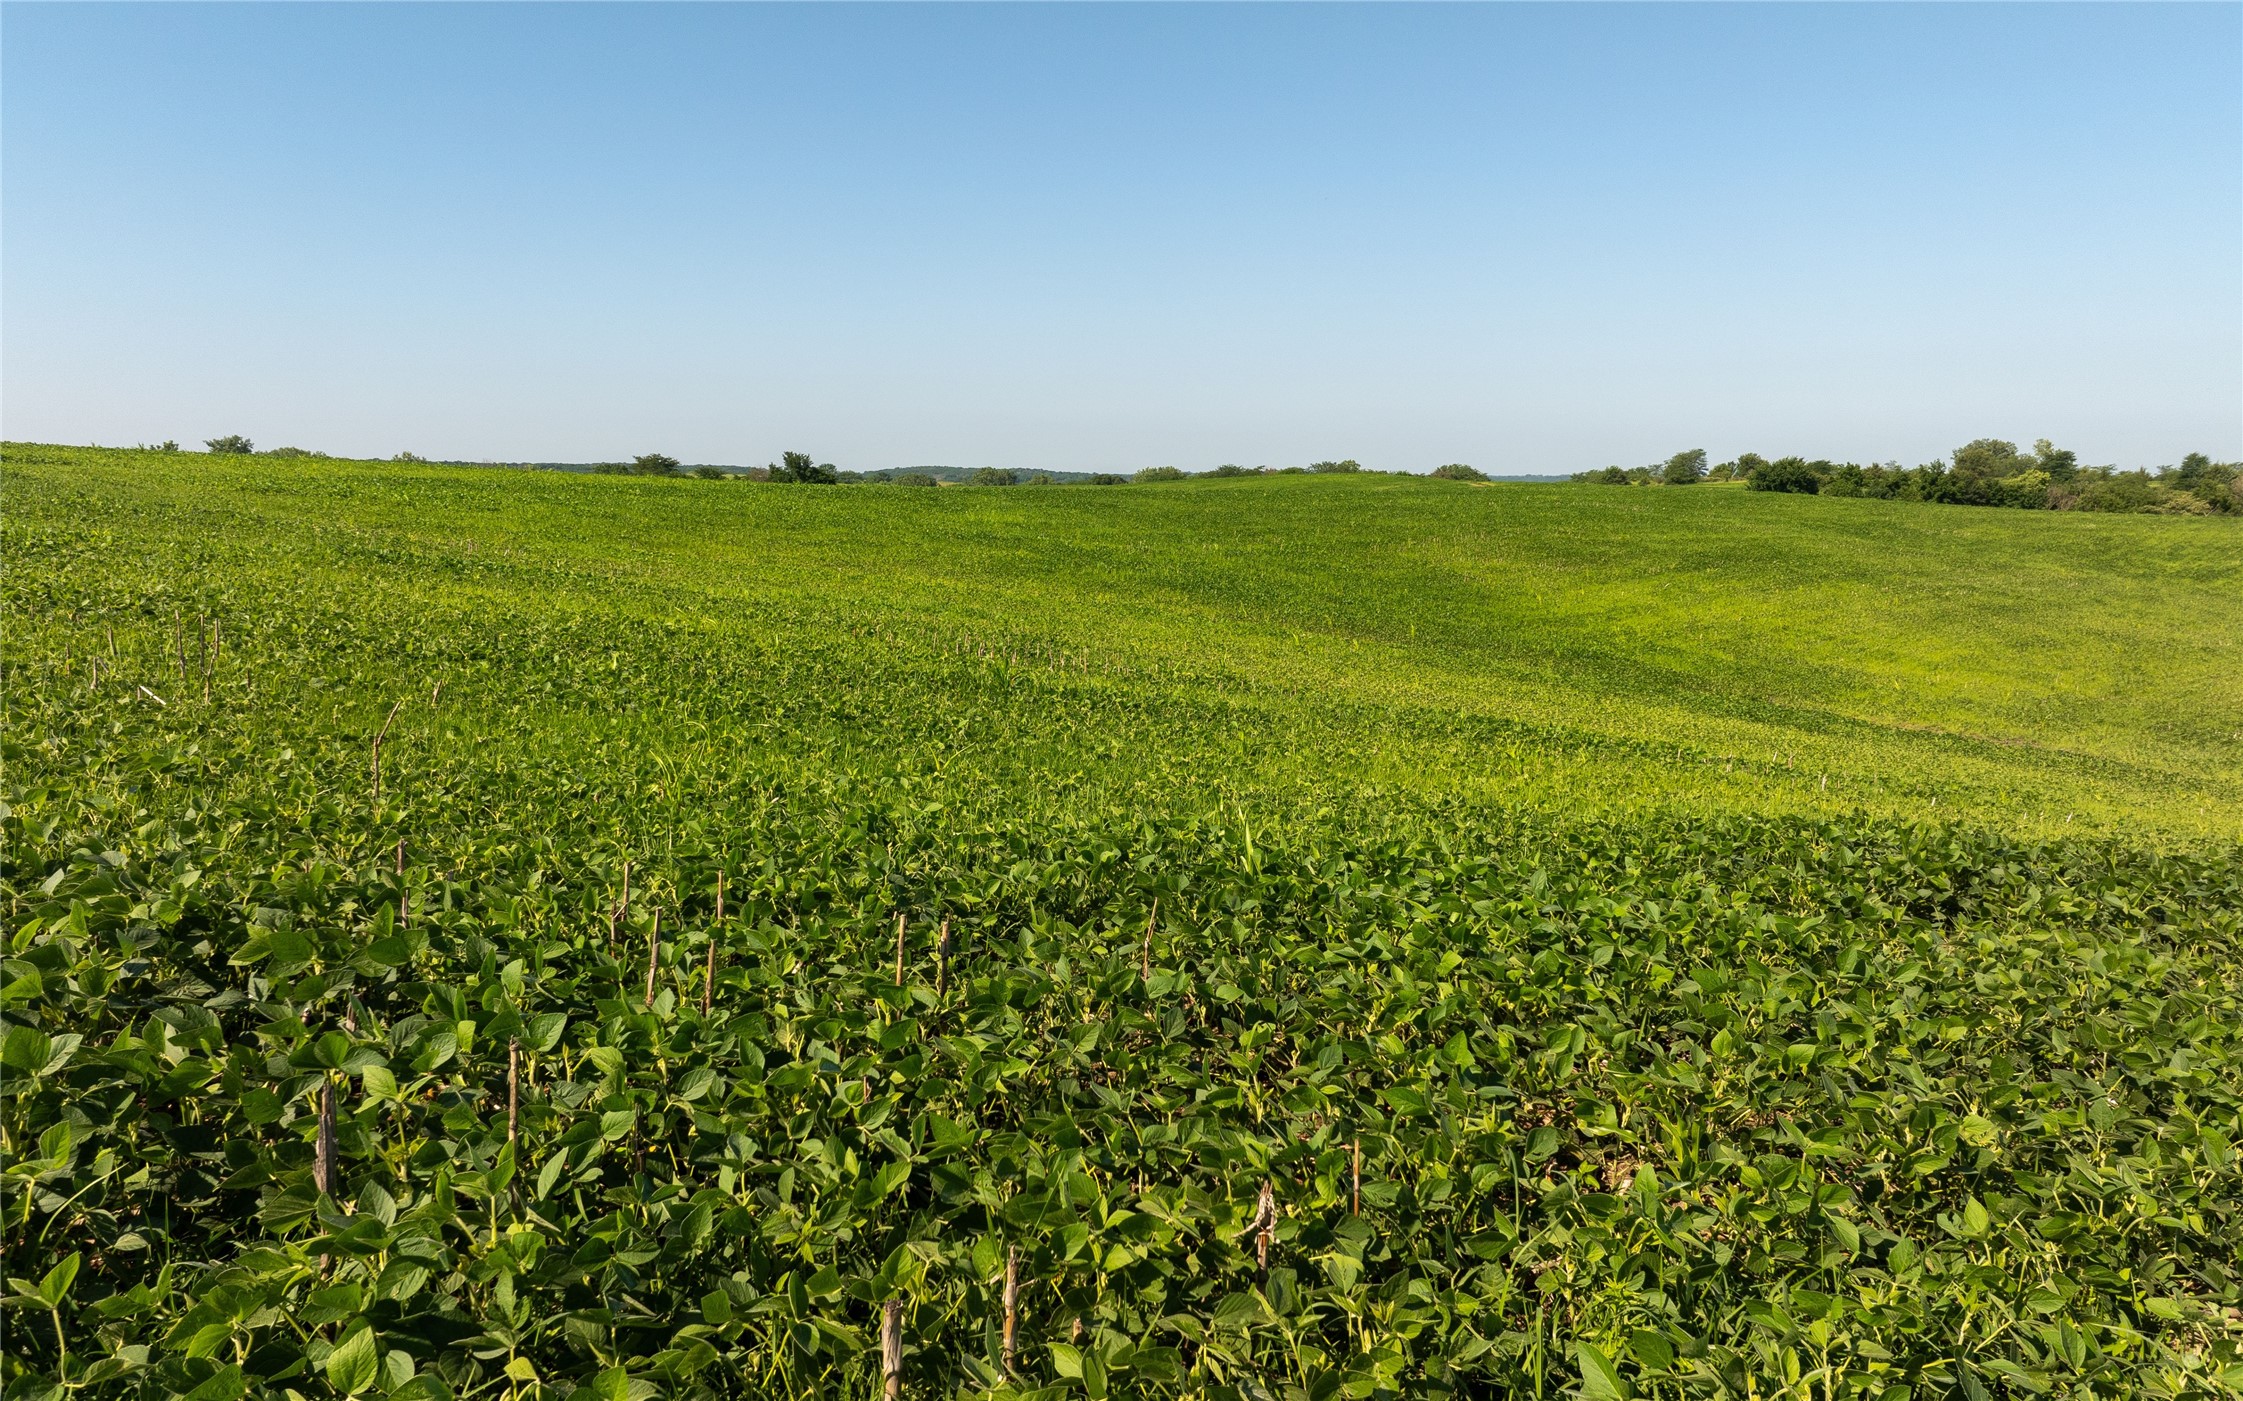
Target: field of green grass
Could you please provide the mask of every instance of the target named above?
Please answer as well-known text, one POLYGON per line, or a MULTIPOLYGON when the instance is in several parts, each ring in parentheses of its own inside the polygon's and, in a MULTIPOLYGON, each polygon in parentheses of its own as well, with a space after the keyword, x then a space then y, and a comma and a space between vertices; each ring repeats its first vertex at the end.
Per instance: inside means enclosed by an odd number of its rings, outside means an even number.
MULTIPOLYGON (((463 705, 485 698, 474 668, 446 656, 461 631, 622 627, 626 654, 657 646, 634 622, 690 637, 694 668, 645 701, 670 717, 770 729, 770 710, 811 706, 822 718, 777 727, 867 743, 963 724, 945 758, 1128 786, 1169 768, 1205 802, 1367 783, 1600 812, 1636 806, 1957 817, 2020 833, 2080 824, 2158 841, 2243 835, 2243 535, 2226 522, 2037 517, 1715 491, 1626 494, 1384 478, 1308 477, 1096 489, 790 492, 726 484, 18 448, 10 451, 12 519, 21 550, 114 538, 120 548, 92 584, 145 600, 156 627, 127 645, 166 646, 163 598, 210 613, 233 590, 245 630, 280 600, 422 635, 337 654, 316 699, 345 730, 370 726, 391 690, 449 681, 463 705), (788 670, 837 649, 831 679, 798 686, 788 670), (1215 749, 1206 764, 1175 765, 1179 750, 1215 749), (848 723, 827 722, 846 690, 848 723)), ((535 690, 589 662, 546 654, 513 663, 535 690)), ((24 646, 61 620, 32 610, 20 617, 24 646)), ((486 698, 510 706, 524 695, 495 675, 486 698)), ((84 628, 42 651, 87 650, 84 628)))
POLYGON ((0 988, 8 1396, 872 1396, 895 1303, 905 1395, 1920 1397, 2234 1395, 2243 1377, 2243 530, 2233 520, 2003 511, 1705 489, 1640 492, 1338 475, 1035 488, 808 487, 6 444, 0 469, 6 969, 0 988))

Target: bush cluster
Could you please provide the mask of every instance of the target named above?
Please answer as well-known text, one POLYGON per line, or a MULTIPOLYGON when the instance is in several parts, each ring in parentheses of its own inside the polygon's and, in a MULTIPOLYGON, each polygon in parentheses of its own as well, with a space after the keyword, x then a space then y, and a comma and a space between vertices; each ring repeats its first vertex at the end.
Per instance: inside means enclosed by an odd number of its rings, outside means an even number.
POLYGON ((2001 439, 1978 439, 1955 450, 1948 461, 1928 463, 1912 469, 1893 463, 1864 465, 1790 456, 1769 460, 1751 452, 1709 468, 1703 449, 1680 453, 1661 465, 1633 468, 1612 467, 1576 474, 1573 481, 1612 485, 1685 485, 1705 481, 1741 481, 1753 490, 2016 508, 2176 514, 2243 514, 2243 463, 2216 463, 2203 453, 2191 453, 2177 466, 2123 472, 2109 466, 2082 466, 2074 453, 2042 439, 2028 453, 2001 439))
POLYGON ((769 466, 767 480, 777 483, 814 484, 835 484, 841 479, 838 469, 831 464, 817 464, 809 454, 795 451, 783 452, 781 462, 769 466))

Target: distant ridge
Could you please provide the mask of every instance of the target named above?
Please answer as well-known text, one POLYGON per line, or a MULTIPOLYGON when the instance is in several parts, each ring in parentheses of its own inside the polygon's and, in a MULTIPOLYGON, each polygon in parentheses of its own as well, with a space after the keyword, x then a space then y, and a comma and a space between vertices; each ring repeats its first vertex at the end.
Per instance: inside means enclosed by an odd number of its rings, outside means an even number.
MULTIPOLYGON (((944 482, 961 483, 969 481, 977 468, 942 465, 913 465, 886 470, 891 474, 905 472, 923 473, 944 482)), ((1087 483, 1095 474, 1089 472, 1028 468, 1012 468, 1022 483, 1040 471, 1057 483, 1087 483)))
MULTIPOLYGON (((977 468, 942 465, 912 465, 904 467, 861 469, 864 476, 891 476, 905 472, 923 473, 945 483, 963 483, 969 481, 977 468)), ((437 465, 513 467, 523 469, 583 473, 596 473, 612 469, 612 464, 594 463, 539 462, 510 463, 500 462, 463 462, 445 461, 437 465)), ((1015 472, 1023 483, 1038 471, 1044 472, 1056 483, 1086 483, 1096 474, 1090 472, 1015 468, 1015 472)), ((680 469, 688 473, 704 466, 739 475, 756 469, 741 465, 688 463, 680 469)))
MULTIPOLYGON (((624 464, 609 462, 545 462, 445 459, 422 459, 424 465, 497 468, 588 474, 615 472, 624 464)), ((853 469, 863 478, 888 478, 904 473, 921 473, 948 484, 967 484, 981 468, 936 464, 919 464, 888 468, 853 469)), ((1083 484, 1099 476, 1132 475, 1126 470, 1110 473, 1033 468, 1009 468, 1023 485, 1034 475, 1048 476, 1054 484, 1083 484)), ((1487 474, 1486 481, 1513 483, 1560 483, 1572 480, 1568 474, 1487 474)), ((730 474, 744 474, 763 469, 739 464, 684 463, 679 471, 689 473, 707 468, 730 474)), ((1190 472, 1191 476, 1207 475, 1201 472, 1190 472)), ((1426 476, 1423 472, 1404 475, 1426 476)))

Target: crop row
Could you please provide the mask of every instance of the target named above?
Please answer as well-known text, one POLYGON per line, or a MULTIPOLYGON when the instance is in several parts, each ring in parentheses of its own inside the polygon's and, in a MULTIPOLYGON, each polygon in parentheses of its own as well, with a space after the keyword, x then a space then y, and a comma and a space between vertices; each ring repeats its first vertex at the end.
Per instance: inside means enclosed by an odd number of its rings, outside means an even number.
POLYGON ((758 832, 693 833, 657 862, 492 844, 429 858, 378 808, 350 836, 264 845, 271 824, 17 790, 5 818, 14 927, 6 993, 9 1272, 52 1329, 18 1328, 11 1368, 112 1390, 568 1391, 620 1374, 679 1392, 825 1394, 873 1385, 877 1310, 900 1299, 911 1391, 1046 1387, 1249 1395, 1597 1388, 1676 1395, 1772 1380, 1814 1390, 2214 1387, 2237 1342, 2236 866, 1997 845, 1947 834, 1752 825, 1669 839, 1618 826, 1536 832, 1462 811, 1422 814, 1419 834, 1273 847, 1227 824, 1050 834, 914 831, 908 815, 761 801, 758 832), (1008 1262, 1018 1285, 1009 1371, 1003 1293, 1008 1262), (39 1261, 78 1266, 45 1303, 39 1261))

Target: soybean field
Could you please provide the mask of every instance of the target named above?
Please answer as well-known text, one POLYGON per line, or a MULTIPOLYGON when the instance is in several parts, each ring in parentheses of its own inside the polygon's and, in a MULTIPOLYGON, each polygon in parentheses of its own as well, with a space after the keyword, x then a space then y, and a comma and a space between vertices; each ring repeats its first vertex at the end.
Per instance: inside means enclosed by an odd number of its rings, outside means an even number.
POLYGON ((3 695, 0 1157, 5 1397, 645 1400, 656 1397, 1845 1398, 2236 1396, 2243 1384, 2243 531, 2226 519, 2013 512, 1720 490, 1625 492, 1352 475, 1015 488, 778 485, 5 444, 0 474, 3 695))

